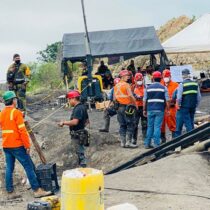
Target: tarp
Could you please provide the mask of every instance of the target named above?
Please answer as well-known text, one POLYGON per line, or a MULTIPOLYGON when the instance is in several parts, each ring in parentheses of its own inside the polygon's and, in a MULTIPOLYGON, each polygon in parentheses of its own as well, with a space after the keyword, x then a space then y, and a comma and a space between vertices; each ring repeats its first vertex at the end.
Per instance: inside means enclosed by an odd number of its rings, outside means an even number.
POLYGON ((200 18, 190 25, 163 43, 163 46, 167 54, 168 53, 193 53, 206 52, 210 52, 210 14, 205 14, 200 18))
MULTIPOLYGON (((91 53, 93 57, 103 57, 122 56, 129 57, 149 54, 153 54, 160 53, 164 51, 162 46, 158 38, 154 27, 143 27, 141 28, 136 28, 115 30, 103 31, 89 32, 90 44, 91 49, 91 53)), ((70 33, 64 34, 63 39, 63 59, 68 59, 72 61, 75 61, 84 59, 86 55, 85 44, 85 33, 70 33)))

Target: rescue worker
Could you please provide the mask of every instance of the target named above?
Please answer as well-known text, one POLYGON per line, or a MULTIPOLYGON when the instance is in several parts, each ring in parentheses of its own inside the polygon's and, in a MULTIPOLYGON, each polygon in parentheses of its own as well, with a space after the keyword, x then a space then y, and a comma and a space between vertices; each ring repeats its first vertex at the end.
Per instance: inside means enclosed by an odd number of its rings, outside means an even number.
POLYGON ((168 92, 167 88, 160 84, 162 76, 160 71, 155 71, 152 76, 153 83, 151 85, 147 86, 144 92, 143 107, 144 114, 145 118, 147 115, 147 132, 146 137, 144 143, 145 148, 148 149, 152 147, 157 147, 160 145, 161 127, 164 115, 165 105, 168 114, 169 110, 169 99, 168 92), (151 143, 152 137, 154 141, 154 145, 151 145, 151 143))
POLYGON ((87 164, 85 154, 85 146, 89 146, 88 140, 89 136, 87 130, 85 130, 85 128, 89 122, 89 117, 87 112, 87 108, 80 101, 80 93, 76 90, 72 90, 74 91, 70 91, 67 95, 67 98, 71 106, 74 107, 72 114, 70 118, 70 121, 61 121, 59 124, 60 127, 67 126, 69 127, 70 131, 72 147, 72 150, 73 154, 77 154, 78 160, 78 165, 81 167, 86 167, 87 164))
POLYGON ((5 104, 5 108, 0 112, 0 126, 2 130, 2 145, 5 156, 6 164, 6 173, 5 180, 6 190, 10 199, 15 198, 14 188, 13 183, 13 173, 15 166, 15 160, 17 159, 24 168, 26 173, 32 189, 34 192, 34 197, 38 198, 41 197, 46 196, 51 194, 51 192, 47 192, 41 189, 35 173, 33 164, 31 159, 29 155, 31 146, 29 136, 26 129, 24 122, 23 115, 20 110, 16 109, 17 101, 16 94, 12 91, 8 91, 3 94, 3 99, 5 104))
POLYGON ((182 132, 183 123, 185 125, 187 133, 188 132, 195 128, 194 127, 194 117, 196 109, 196 108, 199 104, 201 100, 201 96, 199 87, 198 83, 192 80, 191 81, 190 73, 189 69, 183 69, 182 74, 183 82, 179 84, 179 86, 177 90, 177 106, 176 125, 176 137, 180 136, 182 132))
POLYGON ((101 75, 103 78, 104 76, 107 70, 108 71, 109 70, 107 66, 105 65, 103 59, 100 63, 100 67, 99 65, 96 75, 101 75))
POLYGON ((161 83, 163 85, 168 89, 169 98, 170 100, 170 105, 169 114, 168 116, 166 112, 164 115, 164 117, 161 129, 161 137, 162 143, 165 143, 166 141, 165 128, 166 123, 169 129, 172 133, 172 138, 176 137, 175 136, 176 126, 176 105, 175 107, 176 101, 172 98, 175 91, 178 87, 178 83, 172 81, 171 78, 171 74, 170 70, 166 69, 165 69, 162 74, 163 79, 161 83))
MULTIPOLYGON (((99 132, 107 132, 107 133, 109 132, 110 122, 110 118, 116 115, 117 113, 116 108, 114 104, 114 87, 110 90, 110 94, 108 96, 109 103, 107 108, 105 109, 104 114, 104 127, 103 129, 99 129, 99 132)), ((115 78, 114 81, 114 86, 120 82, 120 78, 115 78)))
POLYGON ((132 143, 132 138, 134 130, 135 124, 135 120, 136 102, 131 90, 131 87, 127 82, 129 78, 129 71, 127 70, 122 70, 119 75, 121 79, 119 83, 114 87, 114 99, 118 104, 117 117, 120 127, 119 134, 120 132, 121 147, 136 148, 137 146, 132 143))
POLYGON ((13 64, 9 66, 7 73, 7 81, 9 88, 9 90, 14 91, 17 97, 18 101, 18 109, 25 113, 26 109, 26 88, 29 81, 30 71, 29 67, 22 63, 21 64, 21 59, 19 54, 14 54, 13 59, 14 63, 13 64))
POLYGON ((136 99, 136 104, 138 108, 137 109, 135 117, 135 123, 136 123, 133 136, 133 144, 137 145, 138 131, 138 127, 140 119, 141 117, 141 122, 142 132, 143 140, 146 136, 147 124, 147 119, 143 114, 143 100, 144 92, 143 75, 140 73, 136 73, 135 78, 134 96, 136 99))

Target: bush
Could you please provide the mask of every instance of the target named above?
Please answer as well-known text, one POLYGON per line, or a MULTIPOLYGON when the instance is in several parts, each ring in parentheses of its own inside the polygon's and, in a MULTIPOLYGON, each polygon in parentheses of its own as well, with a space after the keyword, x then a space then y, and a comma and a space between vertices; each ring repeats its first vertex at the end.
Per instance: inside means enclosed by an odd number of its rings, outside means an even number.
POLYGON ((44 63, 40 64, 36 63, 31 63, 33 64, 29 64, 31 71, 31 80, 28 87, 28 90, 32 92, 37 90, 40 89, 57 89, 62 82, 62 79, 59 72, 58 67, 56 63, 44 63))

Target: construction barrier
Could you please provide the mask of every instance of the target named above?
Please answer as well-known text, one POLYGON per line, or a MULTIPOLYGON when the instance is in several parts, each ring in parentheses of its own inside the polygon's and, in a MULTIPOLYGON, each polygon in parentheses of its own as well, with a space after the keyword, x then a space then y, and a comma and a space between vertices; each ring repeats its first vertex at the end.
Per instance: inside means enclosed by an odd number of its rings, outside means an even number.
POLYGON ((103 172, 99 170, 88 168, 81 168, 77 169, 70 170, 63 172, 63 173, 61 185, 61 210, 104 210, 104 200, 103 196, 104 190, 104 179, 103 172))

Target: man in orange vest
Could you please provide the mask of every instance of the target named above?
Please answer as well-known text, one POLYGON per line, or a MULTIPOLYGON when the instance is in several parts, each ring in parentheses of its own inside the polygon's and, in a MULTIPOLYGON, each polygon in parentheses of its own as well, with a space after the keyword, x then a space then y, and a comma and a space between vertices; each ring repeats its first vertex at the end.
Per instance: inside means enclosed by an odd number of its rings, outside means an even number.
POLYGON ((147 126, 147 119, 143 114, 143 100, 144 92, 143 75, 140 73, 136 73, 135 78, 134 96, 136 99, 137 111, 135 117, 135 123, 136 123, 133 136, 133 141, 132 143, 136 145, 138 136, 138 128, 140 117, 141 119, 142 132, 143 140, 146 136, 147 126))
POLYGON ((175 107, 176 101, 172 99, 174 97, 172 97, 175 91, 178 87, 178 83, 172 81, 171 78, 171 74, 170 70, 166 69, 165 69, 162 74, 163 79, 161 82, 161 84, 165 86, 168 90, 169 97, 170 101, 170 104, 169 115, 165 113, 161 129, 161 137, 162 143, 164 143, 166 142, 165 127, 166 123, 169 129, 172 133, 172 137, 173 139, 175 134, 176 128, 176 105, 175 107))
POLYGON ((114 99, 119 105, 119 107, 117 111, 117 118, 120 125, 120 131, 119 129, 121 143, 121 147, 134 148, 137 146, 132 143, 132 138, 134 130, 135 124, 135 119, 136 103, 135 99, 131 90, 131 87, 127 82, 129 78, 129 71, 125 70, 122 70, 119 75, 121 79, 119 83, 114 87, 114 99))
POLYGON ((17 159, 21 164, 24 168, 26 173, 32 189, 34 192, 34 197, 38 198, 41 197, 46 196, 51 194, 51 192, 47 192, 41 189, 36 176, 34 169, 34 167, 29 155, 30 151, 30 143, 29 136, 26 129, 24 122, 23 115, 21 111, 15 108, 17 105, 17 99, 16 94, 12 91, 6 91, 3 96, 5 107, 0 114, 0 126, 2 130, 2 146, 4 151, 6 163, 6 174, 5 178, 6 184, 6 189, 9 198, 13 198, 16 196, 14 192, 13 179, 13 173, 15 166, 15 160, 17 159))

